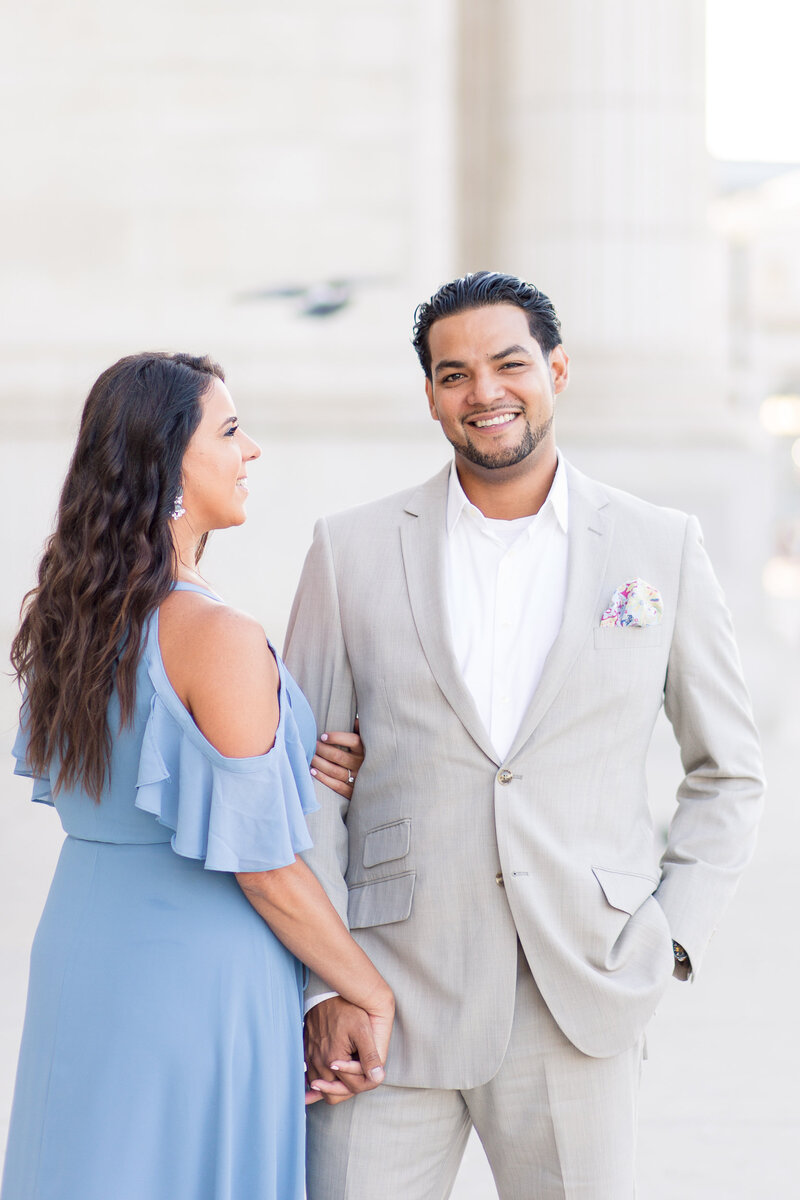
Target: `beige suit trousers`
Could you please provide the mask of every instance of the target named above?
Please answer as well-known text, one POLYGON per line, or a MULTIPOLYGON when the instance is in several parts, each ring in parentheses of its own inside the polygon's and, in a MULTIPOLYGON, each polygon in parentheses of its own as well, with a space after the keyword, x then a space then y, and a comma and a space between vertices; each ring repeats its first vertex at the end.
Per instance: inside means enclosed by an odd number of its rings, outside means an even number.
POLYGON ((590 1058, 577 1050, 556 1025, 520 952, 515 1013, 510 1042, 498 1073, 484 1085, 466 1090, 385 1086, 333 1107, 319 1101, 308 1110, 308 1200, 445 1200, 450 1195, 471 1127, 475 1127, 491 1165, 500 1200, 631 1200, 635 1193, 634 1162, 642 1038, 628 1050, 607 1059, 590 1058))

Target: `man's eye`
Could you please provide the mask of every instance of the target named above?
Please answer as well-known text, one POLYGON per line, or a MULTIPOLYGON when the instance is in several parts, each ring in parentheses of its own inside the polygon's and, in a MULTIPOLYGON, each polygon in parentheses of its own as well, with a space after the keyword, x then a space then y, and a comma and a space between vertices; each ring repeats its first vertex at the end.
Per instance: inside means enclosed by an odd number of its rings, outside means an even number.
POLYGON ((449 374, 442 378, 441 383, 446 384, 456 382, 464 378, 463 373, 453 373, 449 374))
POLYGON ((524 367, 526 364, 522 362, 517 362, 512 361, 503 363, 501 369, 512 368, 517 368, 524 367))

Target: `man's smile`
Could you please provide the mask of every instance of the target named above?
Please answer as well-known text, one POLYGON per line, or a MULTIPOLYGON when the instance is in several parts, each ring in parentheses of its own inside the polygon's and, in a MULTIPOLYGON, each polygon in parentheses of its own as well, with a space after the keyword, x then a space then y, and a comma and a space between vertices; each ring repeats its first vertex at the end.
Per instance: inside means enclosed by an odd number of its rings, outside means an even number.
POLYGON ((486 415, 478 418, 473 418, 466 422, 477 428, 485 428, 506 425, 520 415, 517 411, 503 411, 490 416, 486 415))

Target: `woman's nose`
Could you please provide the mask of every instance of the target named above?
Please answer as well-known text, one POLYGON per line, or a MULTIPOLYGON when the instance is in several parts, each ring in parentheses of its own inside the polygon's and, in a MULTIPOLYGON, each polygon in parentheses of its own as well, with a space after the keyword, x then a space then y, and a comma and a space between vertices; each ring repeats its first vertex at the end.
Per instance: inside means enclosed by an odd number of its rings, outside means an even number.
POLYGON ((250 461, 259 458, 262 452, 258 443, 248 435, 244 435, 245 444, 242 449, 243 457, 246 461, 250 461))

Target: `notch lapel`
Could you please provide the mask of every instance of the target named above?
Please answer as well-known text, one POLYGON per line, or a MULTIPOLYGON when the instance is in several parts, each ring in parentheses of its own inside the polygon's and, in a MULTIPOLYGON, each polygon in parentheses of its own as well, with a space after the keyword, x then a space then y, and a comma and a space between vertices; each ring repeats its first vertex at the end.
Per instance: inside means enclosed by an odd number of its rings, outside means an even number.
POLYGON ((475 742, 494 763, 499 764, 499 759, 459 669, 452 646, 445 583, 445 563, 446 505, 449 465, 414 494, 406 506, 406 517, 401 527, 401 544, 406 579, 414 623, 429 667, 445 698, 475 742))
POLYGON ((611 542, 612 521, 605 511, 609 499, 603 490, 567 464, 568 472, 569 519, 567 588, 561 627, 544 665, 540 680, 505 760, 510 762, 528 741, 560 690, 581 648, 592 632, 611 542))

